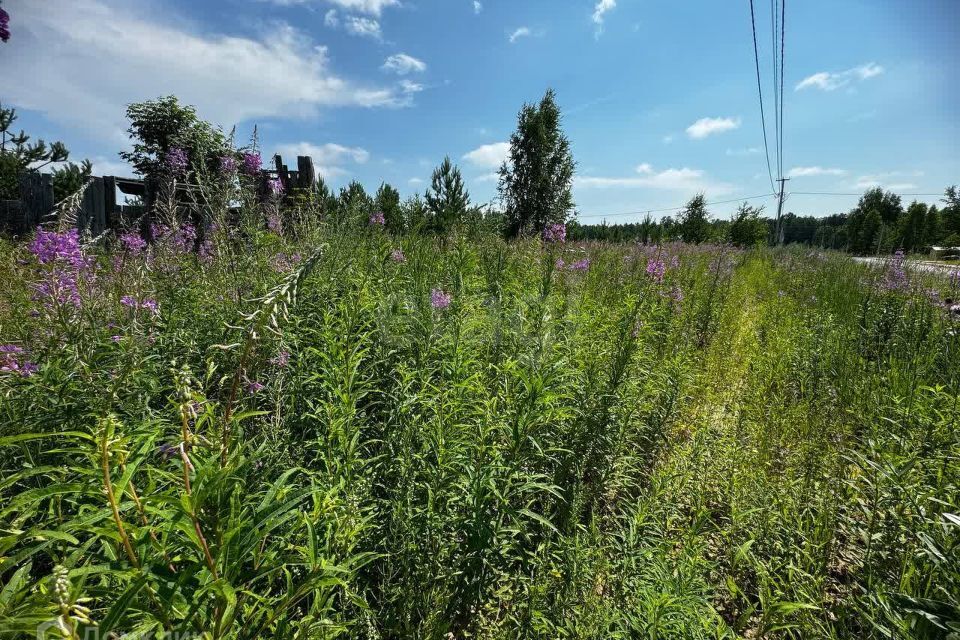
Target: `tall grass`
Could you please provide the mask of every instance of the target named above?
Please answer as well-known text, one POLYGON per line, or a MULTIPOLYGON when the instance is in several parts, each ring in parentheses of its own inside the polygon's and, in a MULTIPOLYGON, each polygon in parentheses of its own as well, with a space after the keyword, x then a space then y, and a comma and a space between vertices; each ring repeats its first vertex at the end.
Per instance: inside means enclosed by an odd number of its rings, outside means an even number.
POLYGON ((0 267, 0 331, 8 370, 0 375, 0 631, 33 638, 39 624, 52 623, 51 637, 83 638, 94 625, 101 635, 173 633, 213 638, 717 638, 721 637, 938 638, 960 633, 957 396, 958 337, 952 320, 927 289, 948 295, 949 282, 914 277, 909 287, 884 287, 884 274, 834 255, 705 247, 512 242, 475 232, 444 238, 390 236, 378 228, 348 230, 299 210, 287 214, 281 234, 262 229, 253 214, 208 230, 206 247, 184 242, 175 224, 147 248, 103 242, 43 261, 25 245, 4 243, 0 267), (76 278, 73 298, 42 285, 76 278))

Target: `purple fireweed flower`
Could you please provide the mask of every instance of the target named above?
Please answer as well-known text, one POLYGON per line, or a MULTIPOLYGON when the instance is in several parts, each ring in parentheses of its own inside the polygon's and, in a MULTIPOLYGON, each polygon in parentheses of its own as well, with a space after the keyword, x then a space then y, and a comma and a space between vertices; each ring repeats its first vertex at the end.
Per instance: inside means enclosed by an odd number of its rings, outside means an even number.
POLYGON ((562 223, 553 223, 547 225, 543 230, 542 235, 544 242, 551 243, 563 243, 566 239, 566 226, 562 223))
POLYGON ((39 367, 34 363, 23 358, 25 352, 21 346, 10 344, 0 345, 0 373, 13 373, 18 374, 24 377, 28 377, 37 371, 39 367))
POLYGON ((189 159, 187 151, 179 147, 172 147, 167 152, 164 161, 167 168, 173 175, 181 175, 186 172, 189 165, 189 159))
POLYGON ((139 300, 135 297, 129 295, 121 296, 120 303, 123 305, 134 310, 145 309, 155 315, 159 315, 159 304, 154 299, 147 299, 139 300))
POLYGON ((4 43, 8 41, 10 37, 9 24, 9 15, 4 9, 0 8, 0 41, 4 42, 4 43))
POLYGON ((647 261, 646 272, 655 282, 662 283, 666 272, 666 265, 661 259, 651 259, 647 261))
POLYGON ((111 335, 111 339, 114 343, 118 343, 121 342, 123 338, 122 337, 121 335, 113 335, 112 337, 111 335))
POLYGON ((684 299, 684 295, 682 290, 678 286, 674 285, 671 290, 670 294, 670 298, 674 301, 678 303, 682 302, 684 299))
POLYGON ((59 262, 68 264, 76 269, 82 269, 89 266, 90 260, 84 256, 80 244, 78 229, 74 229, 64 232, 47 231, 38 228, 35 236, 29 246, 29 250, 34 254, 40 264, 47 264, 55 262, 59 262))
POLYGON ((448 308, 452 301, 452 294, 448 293, 443 290, 435 287, 431 292, 431 304, 434 309, 442 310, 448 308))
POLYGON ((566 265, 565 261, 561 258, 557 258, 554 266, 556 270, 560 270, 564 269, 566 265))
POLYGON ((233 174, 236 170, 238 165, 235 157, 230 155, 220 156, 219 163, 219 168, 222 174, 233 174))
POLYGON ((121 244, 125 250, 131 254, 136 255, 142 252, 147 246, 146 241, 142 238, 138 232, 131 232, 123 233, 120 237, 121 244))
POLYGON ((403 263, 407 261, 405 255, 401 249, 397 248, 392 250, 390 256, 391 260, 398 263, 403 263))
POLYGON ((198 249, 198 259, 204 264, 209 264, 213 262, 216 252, 212 239, 211 240, 208 236, 200 245, 198 249))
POLYGON ((255 152, 246 152, 242 154, 241 163, 243 173, 250 176, 255 176, 260 172, 262 163, 260 154, 255 152))
POLYGON ((196 229, 191 223, 187 222, 178 227, 173 238, 173 245, 178 251, 185 252, 192 250, 196 241, 197 233, 196 229))
POLYGON ((173 458, 179 456, 181 451, 179 442, 178 444, 171 443, 163 443, 157 448, 157 452, 161 457, 168 458, 173 458))
POLYGON ((587 271, 590 268, 591 262, 589 258, 584 258, 569 265, 568 269, 572 271, 583 272, 587 271))
POLYGON ((135 309, 138 305, 138 301, 132 296, 127 295, 120 298, 120 303, 123 305, 135 309))
POLYGON ((246 388, 249 393, 255 394, 261 391, 265 388, 265 385, 259 382, 255 381, 248 381, 246 388))
POLYGON ((377 226, 381 227, 385 225, 386 221, 383 213, 379 211, 371 213, 369 217, 369 226, 377 226))
POLYGON ((276 366, 281 368, 285 368, 289 364, 290 358, 290 354, 287 350, 282 350, 277 353, 277 355, 270 359, 270 363, 276 366))
POLYGON ((671 259, 671 267, 675 269, 680 267, 680 260, 678 255, 673 255, 671 259))
POLYGON ((282 234, 282 224, 280 216, 276 212, 272 212, 268 215, 266 223, 268 230, 274 233, 278 234, 282 234))
POLYGON ((279 178, 272 178, 267 181, 267 185, 271 193, 276 196, 279 196, 283 194, 285 190, 284 186, 282 182, 279 178))
POLYGON ((88 272, 94 263, 92 258, 84 255, 80 244, 78 229, 62 232, 48 231, 38 228, 34 238, 28 247, 42 267, 39 272, 40 281, 33 285, 36 299, 43 300, 45 305, 50 306, 54 304, 80 306, 80 291, 79 282, 93 280, 93 273, 84 273, 81 281, 81 272, 88 272))
POLYGON ((909 288, 909 281, 905 269, 905 255, 902 249, 896 251, 893 258, 889 261, 882 285, 885 290, 892 291, 901 291, 909 288))
POLYGON ((271 266, 276 272, 281 273, 289 272, 291 270, 301 261, 301 256, 297 253, 288 256, 284 253, 277 253, 271 260, 271 266))

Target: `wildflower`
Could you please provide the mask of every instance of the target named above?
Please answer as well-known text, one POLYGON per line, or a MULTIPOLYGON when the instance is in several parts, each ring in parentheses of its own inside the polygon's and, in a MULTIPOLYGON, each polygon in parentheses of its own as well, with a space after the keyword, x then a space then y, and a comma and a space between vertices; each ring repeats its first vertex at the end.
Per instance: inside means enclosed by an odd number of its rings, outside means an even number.
POLYGON ((120 298, 120 303, 125 306, 136 309, 138 306, 138 301, 132 296, 127 295, 120 298))
POLYGON ((229 175, 234 173, 237 168, 237 162, 236 158, 230 155, 220 156, 219 162, 219 166, 221 173, 229 175))
POLYGON ((442 290, 443 289, 434 288, 431 292, 431 304, 433 308, 441 310, 449 307, 452 301, 452 295, 442 290))
POLYGON ((242 154, 242 170, 246 175, 253 176, 257 175, 260 172, 262 163, 260 154, 255 152, 246 152, 242 154))
POLYGON ((405 255, 401 249, 397 248, 392 250, 390 256, 391 260, 398 263, 403 263, 407 261, 405 255))
POLYGON ((646 272, 657 284, 664 282, 663 281, 666 270, 666 265, 662 260, 654 258, 647 261, 646 272))
POLYGON ((548 224, 543 230, 542 235, 544 242, 551 243, 561 243, 565 242, 566 236, 566 226, 562 223, 554 223, 552 224, 548 224))
POLYGON ((670 298, 675 302, 680 303, 684 300, 684 296, 683 292, 679 287, 675 285, 671 290, 670 294, 670 298))
POLYGON ((560 270, 564 269, 566 265, 565 261, 561 258, 557 258, 555 264, 555 269, 560 270))
POLYGON ((278 196, 282 195, 285 190, 284 186, 282 182, 279 178, 273 178, 268 180, 267 184, 270 191, 273 195, 278 196))
POLYGON ((196 229, 191 223, 187 222, 179 226, 173 238, 173 245, 178 251, 185 252, 192 250, 196 241, 197 233, 196 229))
POLYGON ((128 232, 120 235, 120 240, 121 244, 126 251, 133 255, 136 255, 142 252, 147 246, 146 240, 145 242, 138 232, 128 232))
POLYGON ((4 9, 0 8, 0 38, 4 43, 8 41, 10 37, 9 24, 9 15, 4 9))
POLYGON ((266 223, 268 230, 274 233, 278 234, 282 234, 282 225, 280 217, 277 212, 272 212, 268 215, 266 223))
POLYGON ((174 175, 181 175, 186 172, 189 165, 189 159, 187 151, 179 147, 171 147, 168 151, 165 157, 165 163, 168 170, 174 175))
POLYGON ((159 305, 156 300, 148 299, 139 300, 131 295, 126 295, 121 297, 120 302, 123 305, 134 310, 145 309, 149 311, 154 315, 159 315, 159 305))
POLYGON ((376 226, 383 227, 386 222, 384 214, 379 211, 377 211, 370 214, 369 218, 369 222, 370 226, 376 226))
POLYGON ((288 366, 290 358, 289 352, 285 350, 280 350, 276 356, 270 359, 270 363, 280 368, 284 368, 288 366))
POLYGON ((157 449, 158 454, 162 457, 167 458, 173 458, 180 455, 181 448, 180 444, 162 443, 157 449))
POLYGON ((909 288, 909 281, 905 269, 905 255, 902 249, 898 249, 895 253, 893 258, 888 262, 888 266, 882 286, 888 291, 897 291, 909 288))
POLYGON ((24 359, 24 348, 11 344, 0 345, 0 373, 15 373, 24 377, 28 377, 37 371, 39 367, 34 363, 24 359))
POLYGON ((45 231, 39 228, 29 247, 30 252, 34 254, 40 264, 47 264, 57 262, 62 262, 79 269, 89 266, 90 261, 84 257, 81 249, 78 229, 63 232, 45 231))
POLYGON ((112 337, 111 335, 111 339, 114 343, 118 343, 122 341, 122 336, 120 335, 113 335, 112 337))
MULTIPOLYGON (((36 258, 39 264, 46 267, 41 274, 42 280, 34 285, 35 299, 45 300, 45 304, 68 304, 79 307, 81 302, 79 288, 81 272, 89 269, 93 264, 92 258, 85 256, 80 245, 79 234, 76 229, 64 232, 45 231, 38 228, 35 236, 29 246, 29 250, 36 258)), ((93 280, 88 273, 84 280, 93 280)))
POLYGON ((591 262, 589 258, 584 258, 569 265, 569 270, 574 271, 581 272, 585 272, 590 268, 591 262))
POLYGON ((261 391, 265 388, 265 385, 259 382, 255 381, 248 381, 247 387, 247 391, 252 394, 255 394, 261 391))

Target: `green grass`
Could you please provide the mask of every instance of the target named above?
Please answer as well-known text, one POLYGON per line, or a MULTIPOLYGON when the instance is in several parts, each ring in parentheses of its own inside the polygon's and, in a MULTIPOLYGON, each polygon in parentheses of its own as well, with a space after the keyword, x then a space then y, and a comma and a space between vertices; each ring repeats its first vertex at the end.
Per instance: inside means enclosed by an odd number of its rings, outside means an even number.
POLYGON ((881 272, 838 255, 671 245, 660 248, 599 244, 552 246, 467 233, 444 239, 336 229, 302 221, 287 225, 287 238, 261 231, 215 236, 216 257, 205 262, 162 241, 139 257, 98 246, 79 307, 37 301, 32 285, 52 277, 20 244, 0 246, 0 343, 17 344, 40 369, 32 376, 0 375, 0 633, 33 638, 38 624, 57 619, 66 637, 82 638, 89 625, 112 633, 174 631, 212 638, 945 638, 960 632, 958 338, 951 319, 925 296, 925 288, 949 286, 928 275, 910 291, 885 291, 881 272), (123 295, 158 301, 159 315, 121 305, 123 295), (646 275, 647 260, 661 256, 669 266, 663 284, 646 275), (449 309, 431 307, 433 288, 452 294, 449 309), (304 258, 290 271, 277 272, 279 253, 304 258), (590 269, 556 268, 585 257, 590 269))

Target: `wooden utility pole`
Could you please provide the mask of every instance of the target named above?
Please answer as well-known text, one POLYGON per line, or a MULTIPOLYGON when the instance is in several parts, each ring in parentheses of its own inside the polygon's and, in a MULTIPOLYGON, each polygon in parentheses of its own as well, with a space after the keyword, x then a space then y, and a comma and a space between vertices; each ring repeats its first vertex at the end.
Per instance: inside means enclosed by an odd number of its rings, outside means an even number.
POLYGON ((784 192, 785 182, 789 180, 789 178, 782 178, 782 177, 777 180, 780 184, 778 203, 775 228, 775 241, 778 246, 783 244, 784 238, 784 230, 782 224, 782 211, 784 200, 784 192))

